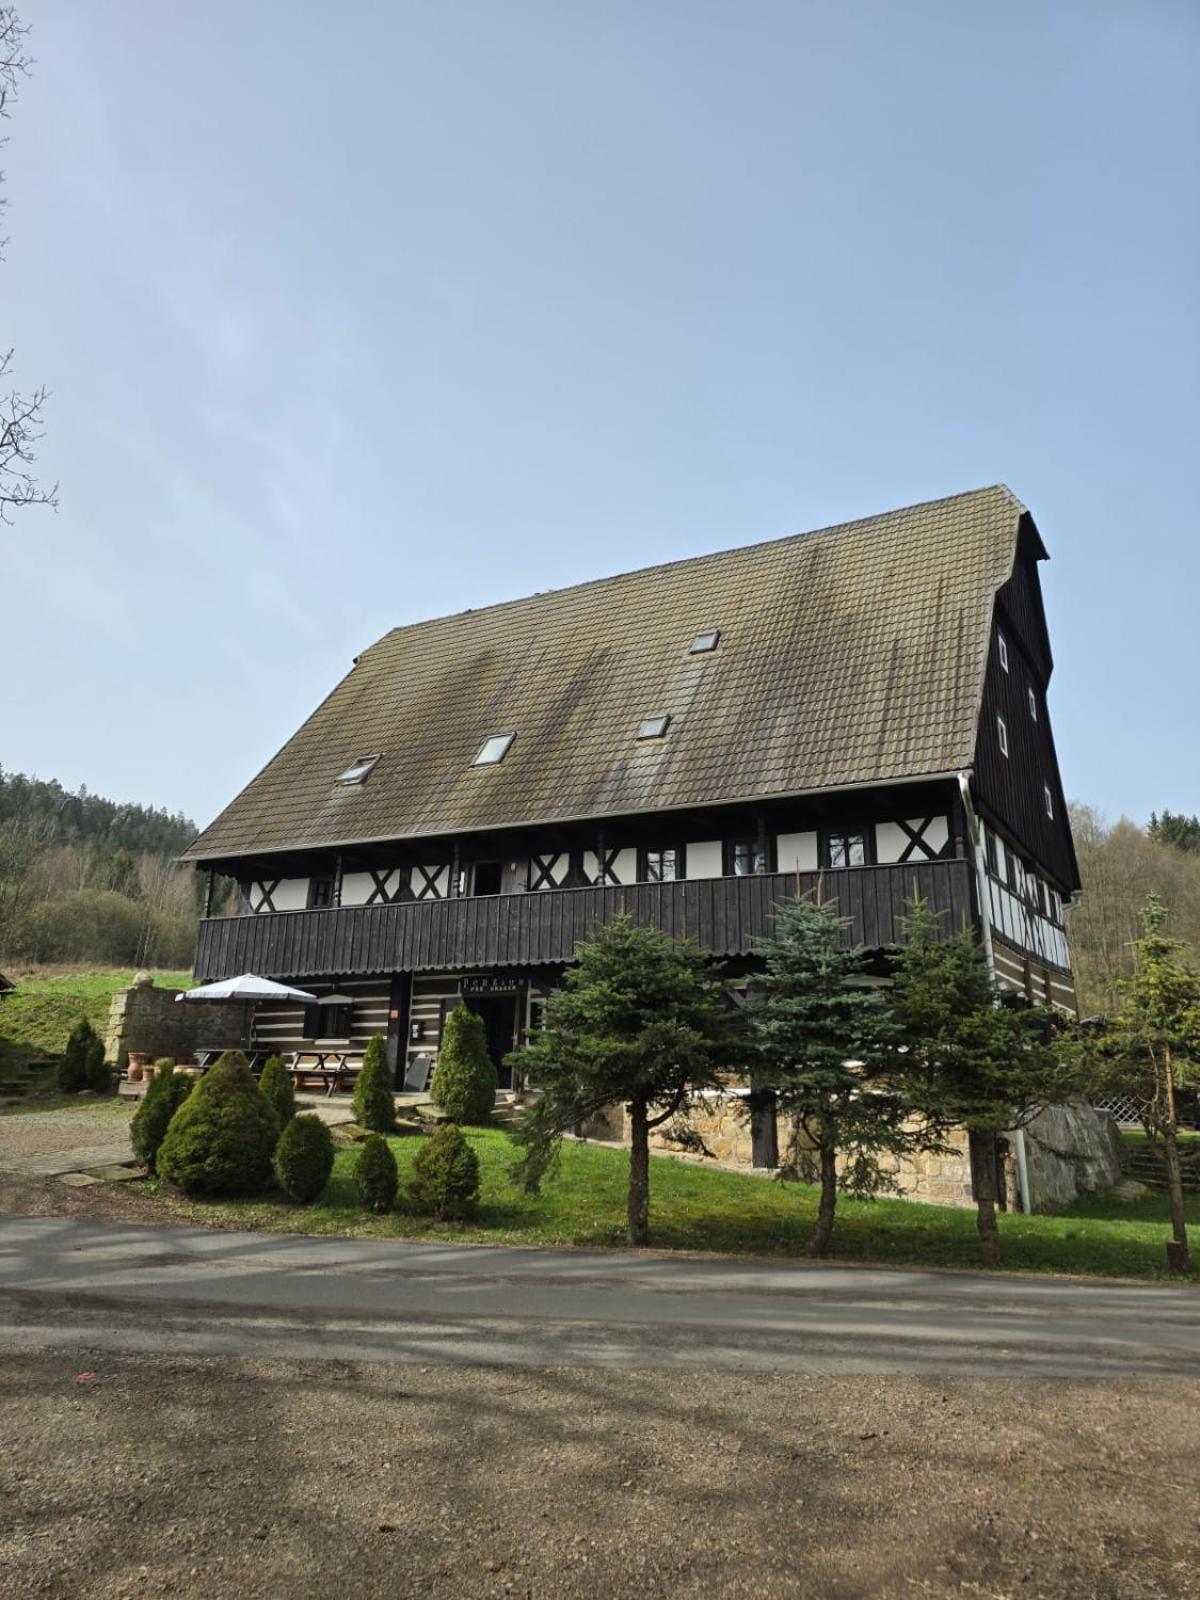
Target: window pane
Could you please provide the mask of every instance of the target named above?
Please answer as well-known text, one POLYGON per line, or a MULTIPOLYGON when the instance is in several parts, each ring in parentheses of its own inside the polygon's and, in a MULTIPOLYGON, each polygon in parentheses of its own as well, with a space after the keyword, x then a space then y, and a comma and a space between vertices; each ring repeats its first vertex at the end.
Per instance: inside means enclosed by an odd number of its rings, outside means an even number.
POLYGON ((491 736, 482 745, 474 762, 475 765, 497 764, 503 759, 516 735, 509 733, 491 736))
POLYGON ((660 882, 675 881, 677 875, 676 868, 676 850, 672 849, 651 850, 647 852, 647 879, 652 882, 660 882))
POLYGON ((865 833, 834 833, 829 836, 829 864, 831 868, 841 868, 866 865, 866 844, 865 833))

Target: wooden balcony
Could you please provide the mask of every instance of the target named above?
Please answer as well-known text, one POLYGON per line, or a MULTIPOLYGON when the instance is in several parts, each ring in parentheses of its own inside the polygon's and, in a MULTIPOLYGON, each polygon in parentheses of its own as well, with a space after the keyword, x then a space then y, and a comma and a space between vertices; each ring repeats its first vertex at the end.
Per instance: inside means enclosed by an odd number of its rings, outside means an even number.
POLYGON ((916 893, 928 900, 949 933, 973 924, 974 916, 971 865, 962 859, 854 868, 822 873, 769 875, 540 891, 521 894, 422 901, 205 919, 200 926, 195 971, 202 982, 249 972, 265 977, 294 979, 563 963, 571 959, 577 942, 624 910, 638 923, 690 938, 721 956, 745 956, 771 930, 775 908, 800 891, 833 903, 847 923, 846 943, 875 949, 899 942, 907 903, 916 893))

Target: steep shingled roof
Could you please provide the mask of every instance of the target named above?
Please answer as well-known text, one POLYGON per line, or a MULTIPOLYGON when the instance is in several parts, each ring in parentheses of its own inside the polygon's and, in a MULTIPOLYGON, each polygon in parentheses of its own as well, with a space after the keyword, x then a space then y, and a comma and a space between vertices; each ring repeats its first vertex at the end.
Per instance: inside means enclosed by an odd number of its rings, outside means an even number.
POLYGON ((286 746, 199 837, 184 859, 203 860, 286 849, 400 838, 746 800, 947 772, 972 763, 994 594, 1012 571, 1023 507, 1005 486, 992 487, 817 531, 672 563, 396 629, 371 647, 286 746), (499 766, 471 765, 487 735, 513 732, 516 740, 499 766), (358 756, 378 751, 382 757, 364 785, 338 787, 334 779, 358 756), (665 739, 638 741, 641 719, 660 712, 672 717, 665 739), (719 627, 720 645, 710 654, 689 654, 694 634, 719 627))

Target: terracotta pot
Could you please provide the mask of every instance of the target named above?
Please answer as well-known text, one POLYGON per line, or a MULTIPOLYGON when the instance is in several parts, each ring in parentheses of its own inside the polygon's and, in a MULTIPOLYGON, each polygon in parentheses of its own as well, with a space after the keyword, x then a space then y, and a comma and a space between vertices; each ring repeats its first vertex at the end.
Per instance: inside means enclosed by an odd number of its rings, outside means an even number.
POLYGON ((128 1080, 131 1082, 140 1082, 143 1077, 143 1069, 142 1065, 131 1058, 128 1067, 128 1080))

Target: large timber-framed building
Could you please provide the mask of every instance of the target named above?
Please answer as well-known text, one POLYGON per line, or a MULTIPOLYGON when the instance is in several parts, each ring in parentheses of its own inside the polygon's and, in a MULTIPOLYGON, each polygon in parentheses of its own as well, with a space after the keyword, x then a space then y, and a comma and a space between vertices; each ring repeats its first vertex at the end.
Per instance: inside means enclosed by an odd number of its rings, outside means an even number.
POLYGON ((901 937, 901 917, 915 890, 941 912, 946 930, 976 927, 1002 982, 1035 1002, 1075 1008, 1063 909, 1080 885, 1046 699, 1053 665, 1037 569, 1047 553, 1030 514, 999 485, 835 527, 639 571, 397 629, 368 649, 301 729, 191 847, 184 858, 240 883, 240 914, 203 918, 195 966, 199 981, 248 972, 301 984, 325 1003, 257 1011, 254 1043, 287 1051, 334 1043, 353 1050, 384 1032, 399 1082, 412 1055, 435 1056, 446 1011, 461 997, 483 1014, 496 1061, 521 1040, 582 935, 623 908, 637 920, 692 937, 744 972, 777 904, 799 890, 836 900, 853 942, 883 953, 901 937))

